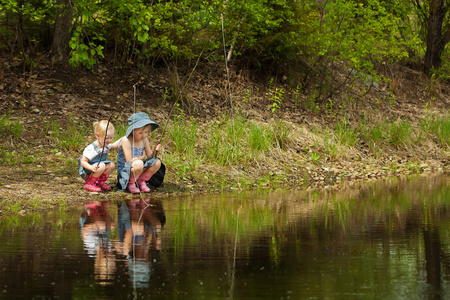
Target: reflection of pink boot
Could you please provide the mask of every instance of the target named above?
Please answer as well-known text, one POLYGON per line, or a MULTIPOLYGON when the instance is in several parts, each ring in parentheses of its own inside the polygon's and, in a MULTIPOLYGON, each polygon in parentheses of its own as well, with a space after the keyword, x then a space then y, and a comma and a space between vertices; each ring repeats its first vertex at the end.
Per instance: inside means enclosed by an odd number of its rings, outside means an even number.
POLYGON ((127 190, 131 193, 140 193, 140 190, 137 188, 136 183, 136 179, 138 178, 134 177, 130 177, 127 187, 127 190))
POLYGON ((111 190, 111 188, 110 186, 106 184, 107 178, 108 180, 109 175, 108 175, 104 173, 99 177, 97 184, 103 191, 107 191, 111 190))
POLYGON ((144 193, 150 192, 150 188, 147 186, 146 181, 147 181, 151 178, 153 174, 147 173, 149 172, 143 172, 145 173, 141 174, 137 181, 139 188, 141 192, 146 192, 144 193))
POLYGON ((95 184, 98 178, 99 177, 95 177, 88 175, 85 182, 84 189, 88 191, 95 192, 100 192, 102 189, 98 186, 95 184))

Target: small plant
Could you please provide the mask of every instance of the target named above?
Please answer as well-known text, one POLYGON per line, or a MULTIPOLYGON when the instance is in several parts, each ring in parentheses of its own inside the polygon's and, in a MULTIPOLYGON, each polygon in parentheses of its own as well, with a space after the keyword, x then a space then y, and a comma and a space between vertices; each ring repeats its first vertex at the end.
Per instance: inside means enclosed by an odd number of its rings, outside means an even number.
POLYGON ((295 108, 298 108, 298 104, 300 99, 301 93, 302 88, 301 85, 297 85, 294 90, 294 98, 295 108))
POLYGON ((164 106, 164 104, 168 101, 166 100, 171 98, 170 93, 168 88, 165 88, 164 93, 162 96, 162 98, 159 102, 158 100, 158 106, 160 107, 164 106))
POLYGON ((275 90, 270 90, 270 92, 272 95, 270 99, 268 99, 272 102, 271 106, 271 110, 272 114, 275 114, 278 109, 280 109, 280 106, 282 102, 284 95, 284 90, 281 88, 275 88, 275 90))
POLYGON ((9 165, 10 166, 16 165, 18 162, 18 158, 17 153, 13 151, 11 152, 10 152, 0 149, 0 155, 1 153, 0 160, 0 161, 5 163, 9 165))
POLYGON ((310 156, 311 160, 314 164, 319 164, 320 162, 320 155, 318 153, 314 152, 310 152, 310 156))

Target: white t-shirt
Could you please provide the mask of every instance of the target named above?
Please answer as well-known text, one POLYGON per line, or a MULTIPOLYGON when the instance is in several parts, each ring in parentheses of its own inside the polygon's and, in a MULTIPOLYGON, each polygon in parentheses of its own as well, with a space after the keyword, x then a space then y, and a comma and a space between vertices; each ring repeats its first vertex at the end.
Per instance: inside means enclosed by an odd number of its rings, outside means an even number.
MULTIPOLYGON (((88 158, 88 161, 91 161, 101 153, 102 149, 100 149, 94 144, 96 143, 92 143, 84 149, 83 154, 84 157, 88 158)), ((106 154, 110 151, 111 147, 111 144, 108 144, 110 145, 104 147, 103 153, 106 154)))

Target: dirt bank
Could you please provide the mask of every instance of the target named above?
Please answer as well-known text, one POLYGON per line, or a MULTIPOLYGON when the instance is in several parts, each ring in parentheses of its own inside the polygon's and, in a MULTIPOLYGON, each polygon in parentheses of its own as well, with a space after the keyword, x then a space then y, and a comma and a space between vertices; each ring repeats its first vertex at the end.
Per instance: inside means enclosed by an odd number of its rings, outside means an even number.
MULTIPOLYGON (((75 205, 91 200, 132 197, 130 194, 117 192, 93 193, 84 190, 82 180, 77 174, 76 160, 82 149, 61 152, 53 147, 52 130, 47 125, 54 121, 65 130, 69 120, 89 124, 98 119, 108 119, 113 113, 113 120, 125 121, 135 111, 146 111, 152 119, 164 124, 175 101, 165 95, 173 88, 174 80, 165 68, 155 69, 145 74, 135 69, 111 71, 107 66, 101 66, 93 73, 43 63, 31 72, 22 72, 21 63, 3 58, 1 62, 0 89, 0 114, 12 120, 20 120, 25 131, 17 138, 1 132, 0 199, 0 215, 54 208, 63 205, 75 205), (22 159, 25 154, 33 158, 29 163, 22 159)), ((444 113, 448 106, 444 87, 431 98, 424 88, 420 74, 402 70, 399 74, 394 97, 387 101, 379 101, 386 98, 388 87, 376 89, 350 105, 341 98, 332 99, 334 107, 343 107, 330 113, 330 102, 317 104, 318 110, 299 107, 297 100, 284 101, 276 115, 292 128, 290 142, 284 149, 250 166, 233 166, 222 168, 206 164, 202 165, 193 173, 182 176, 169 166, 165 184, 143 197, 168 197, 188 193, 200 193, 230 191, 244 189, 281 187, 290 189, 327 188, 339 188, 356 182, 382 179, 387 177, 449 172, 448 149, 443 149, 432 143, 422 149, 402 147, 384 149, 382 153, 374 153, 364 142, 359 142, 351 149, 336 149, 346 153, 335 157, 323 155, 321 160, 314 161, 310 154, 321 151, 318 146, 318 128, 324 128, 335 120, 337 115, 345 114, 351 123, 358 124, 370 112, 372 120, 386 116, 405 119, 415 123, 424 115, 444 113)), ((206 124, 212 122, 231 107, 226 98, 224 77, 205 64, 194 73, 184 92, 180 108, 187 114, 206 124)), ((267 77, 240 70, 232 73, 232 89, 234 101, 234 110, 258 122, 273 122, 270 95, 267 85, 267 77)), ((188 69, 180 71, 181 83, 190 75, 188 69)), ((113 186, 116 180, 113 176, 108 182, 113 186)), ((278 86, 287 87, 281 81, 278 86)))

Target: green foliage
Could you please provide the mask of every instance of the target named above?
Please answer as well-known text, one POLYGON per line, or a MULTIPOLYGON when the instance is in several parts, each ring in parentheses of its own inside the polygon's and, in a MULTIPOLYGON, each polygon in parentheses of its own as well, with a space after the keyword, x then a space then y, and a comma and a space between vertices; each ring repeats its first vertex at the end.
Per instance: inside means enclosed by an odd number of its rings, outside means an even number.
POLYGON ((269 100, 272 104, 271 105, 271 113, 274 114, 275 114, 280 107, 283 100, 284 94, 284 90, 281 88, 275 88, 275 90, 269 90, 271 96, 269 100))
POLYGON ((7 114, 5 115, 0 116, 0 131, 1 133, 7 135, 5 136, 10 136, 13 138, 17 138, 22 135, 23 131, 23 126, 21 123, 20 119, 14 120, 13 121, 10 115, 7 114))

